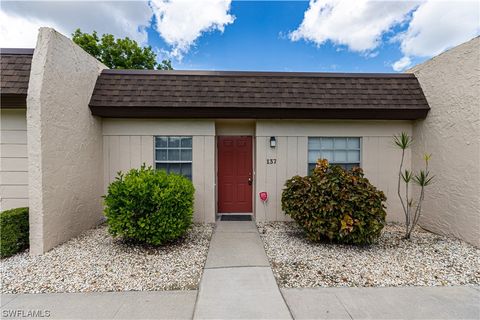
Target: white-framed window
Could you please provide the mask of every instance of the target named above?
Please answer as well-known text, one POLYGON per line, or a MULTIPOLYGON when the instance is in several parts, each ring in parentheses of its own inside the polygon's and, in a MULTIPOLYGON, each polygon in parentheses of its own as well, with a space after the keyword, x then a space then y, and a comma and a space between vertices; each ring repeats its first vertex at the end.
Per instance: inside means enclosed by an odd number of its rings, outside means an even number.
POLYGON ((192 136, 155 136, 155 167, 159 170, 164 170, 169 173, 173 172, 184 176, 191 180, 192 178, 192 136))
POLYGON ((319 158, 327 159, 329 163, 342 166, 346 169, 350 169, 356 166, 360 166, 361 148, 361 137, 308 137, 308 172, 311 172, 315 168, 316 162, 319 158))

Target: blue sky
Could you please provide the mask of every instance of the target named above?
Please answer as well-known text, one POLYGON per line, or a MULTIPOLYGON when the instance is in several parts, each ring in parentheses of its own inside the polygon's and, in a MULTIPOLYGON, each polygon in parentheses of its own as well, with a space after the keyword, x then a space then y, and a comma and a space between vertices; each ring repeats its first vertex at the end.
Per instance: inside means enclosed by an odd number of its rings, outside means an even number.
POLYGON ((142 45, 151 45, 159 55, 159 59, 170 58, 175 69, 215 70, 298 71, 342 72, 401 72, 472 38, 480 33, 480 2, 476 0, 327 0, 289 1, 177 0, 77 1, 3 1, 0 10, 0 47, 34 47, 39 27, 51 27, 68 37, 78 27, 84 32, 112 33, 117 37, 130 37, 142 45))
MULTIPOLYGON (((173 60, 174 69, 243 70, 282 71, 354 72, 393 72, 391 64, 402 57, 399 47, 399 43, 388 43, 388 38, 405 29, 406 25, 395 27, 393 31, 386 35, 376 57, 368 57, 367 55, 349 50, 346 46, 335 46, 330 41, 320 46, 303 40, 294 42, 288 38, 288 34, 297 28, 303 20, 304 13, 309 7, 308 1, 234 1, 231 6, 230 13, 236 17, 233 24, 226 27, 223 33, 216 31, 208 32, 202 35, 191 49, 183 58, 181 62, 173 60)), ((168 46, 153 28, 149 27, 149 44, 153 47, 168 50, 168 46)), ((421 63, 426 58, 415 60, 421 63)))

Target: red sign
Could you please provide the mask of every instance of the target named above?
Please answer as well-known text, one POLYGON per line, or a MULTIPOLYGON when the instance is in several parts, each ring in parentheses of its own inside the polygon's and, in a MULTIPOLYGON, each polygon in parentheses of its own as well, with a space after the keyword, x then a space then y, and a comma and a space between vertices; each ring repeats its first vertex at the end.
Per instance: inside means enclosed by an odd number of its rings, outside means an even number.
POLYGON ((268 193, 266 192, 260 192, 259 195, 260 199, 264 202, 266 202, 268 199, 268 193))

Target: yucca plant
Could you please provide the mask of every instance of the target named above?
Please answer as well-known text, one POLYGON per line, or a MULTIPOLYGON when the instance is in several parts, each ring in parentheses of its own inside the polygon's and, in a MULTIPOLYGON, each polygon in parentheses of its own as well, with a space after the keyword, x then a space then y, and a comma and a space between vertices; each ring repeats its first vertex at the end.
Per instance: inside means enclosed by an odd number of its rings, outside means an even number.
POLYGON ((421 215, 422 205, 425 195, 425 188, 431 183, 434 178, 430 173, 428 166, 431 156, 429 153, 424 155, 425 168, 416 173, 412 171, 403 168, 404 164, 405 152, 413 143, 412 138, 407 133, 403 132, 399 135, 394 137, 394 144, 401 149, 402 153, 398 176, 398 184, 397 188, 398 196, 401 202, 405 215, 405 239, 411 239, 411 234, 418 222, 421 215), (416 184, 420 187, 420 192, 418 196, 418 201, 414 203, 414 196, 409 196, 409 187, 412 182, 416 184), (401 190, 401 186, 402 180, 405 185, 405 195, 402 197, 401 190))

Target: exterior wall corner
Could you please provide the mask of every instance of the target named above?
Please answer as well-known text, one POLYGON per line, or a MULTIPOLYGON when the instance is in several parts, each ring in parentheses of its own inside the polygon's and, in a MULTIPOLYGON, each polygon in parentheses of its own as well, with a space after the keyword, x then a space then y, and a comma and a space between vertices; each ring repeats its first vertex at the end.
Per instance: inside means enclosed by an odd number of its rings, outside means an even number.
POLYGON ((91 115, 88 105, 98 74, 106 67, 75 44, 69 39, 50 28, 40 28, 32 63, 27 100, 28 155, 30 215, 30 253, 34 255, 43 253, 98 223, 102 217, 102 208, 101 199, 103 178, 101 119, 91 115))
POLYGON ((414 170, 422 169, 424 165, 422 157, 423 153, 431 153, 432 157, 429 163, 430 170, 435 177, 434 182, 428 187, 419 225, 430 231, 459 238, 480 248, 480 98, 480 66, 479 62, 480 36, 469 41, 447 51, 432 59, 409 70, 415 74, 420 83, 431 109, 426 119, 415 122, 413 129, 414 140, 412 165, 414 170))

